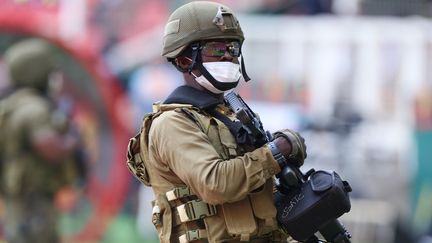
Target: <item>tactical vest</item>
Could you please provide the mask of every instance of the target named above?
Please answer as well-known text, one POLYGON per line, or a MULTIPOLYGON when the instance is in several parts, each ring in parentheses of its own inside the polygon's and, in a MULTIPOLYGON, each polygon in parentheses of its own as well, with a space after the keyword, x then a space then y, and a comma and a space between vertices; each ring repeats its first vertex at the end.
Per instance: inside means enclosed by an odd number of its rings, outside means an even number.
MULTIPOLYGON (((156 228, 161 242, 237 242, 241 241, 258 242, 286 242, 286 237, 279 231, 275 217, 276 210, 273 204, 273 182, 270 178, 257 192, 252 192, 245 198, 237 202, 218 205, 210 205, 201 201, 197 196, 192 194, 187 186, 175 187, 168 191, 156 195, 156 199, 152 203, 152 221, 156 228)), ((145 166, 152 162, 148 155, 148 137, 152 121, 165 111, 172 111, 181 112, 195 122, 208 137, 210 142, 222 158, 226 160, 240 155, 246 151, 237 145, 233 136, 222 122, 199 109, 191 105, 177 104, 154 104, 153 112, 145 116, 143 122, 140 133, 131 139, 128 146, 127 163, 129 169, 135 177, 147 186, 151 186, 150 172, 145 166)))

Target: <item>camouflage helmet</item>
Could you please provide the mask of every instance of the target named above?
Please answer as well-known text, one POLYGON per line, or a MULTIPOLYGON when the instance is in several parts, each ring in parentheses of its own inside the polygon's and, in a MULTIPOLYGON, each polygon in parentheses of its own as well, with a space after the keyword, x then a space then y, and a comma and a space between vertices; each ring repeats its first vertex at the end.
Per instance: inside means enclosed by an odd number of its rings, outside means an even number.
POLYGON ((175 58, 191 43, 203 40, 216 39, 234 39, 243 42, 244 36, 238 21, 231 9, 219 3, 204 1, 197 1, 183 5, 174 11, 169 18, 164 30, 162 56, 169 58, 175 58))
POLYGON ((51 45, 42 39, 32 38, 15 43, 7 49, 4 55, 4 59, 8 68, 11 81, 14 85, 31 87, 41 89, 45 89, 48 84, 48 77, 50 73, 54 68, 54 64, 51 52, 51 45))

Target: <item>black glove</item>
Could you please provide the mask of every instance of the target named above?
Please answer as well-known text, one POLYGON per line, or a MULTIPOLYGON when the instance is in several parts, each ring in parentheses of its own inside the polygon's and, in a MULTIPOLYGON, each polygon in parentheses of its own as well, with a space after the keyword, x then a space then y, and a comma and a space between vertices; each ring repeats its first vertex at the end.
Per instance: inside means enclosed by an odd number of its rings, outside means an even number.
POLYGON ((289 141, 289 142, 291 146, 291 151, 288 156, 285 155, 287 162, 296 166, 299 167, 303 165, 305 160, 307 156, 306 147, 304 138, 300 136, 300 134, 294 131, 287 129, 283 129, 272 134, 274 139, 281 137, 282 137, 289 141))

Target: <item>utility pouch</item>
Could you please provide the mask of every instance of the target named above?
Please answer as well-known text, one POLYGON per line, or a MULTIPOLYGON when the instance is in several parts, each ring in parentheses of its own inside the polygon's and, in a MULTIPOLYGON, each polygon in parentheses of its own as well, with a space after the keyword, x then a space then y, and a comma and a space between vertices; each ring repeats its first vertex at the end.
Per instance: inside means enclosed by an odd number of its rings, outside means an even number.
MULTIPOLYGON (((249 195, 255 217, 256 217, 260 220, 260 224, 263 224, 263 227, 258 227, 263 229, 274 230, 276 227, 276 209, 273 204, 273 196, 272 198, 273 190, 273 183, 270 178, 264 185, 260 191, 251 193, 249 195)), ((258 234, 264 234, 269 232, 258 232, 258 234)))
POLYGON ((257 231, 257 227, 251 206, 249 201, 249 197, 244 199, 237 202, 230 203, 226 203, 221 205, 223 210, 224 215, 228 233, 234 237, 240 236, 240 241, 250 241, 250 235, 255 233, 257 231))
POLYGON ((282 228, 294 239, 300 241, 306 241, 323 226, 330 221, 336 219, 345 213, 349 212, 351 207, 350 200, 348 194, 352 189, 347 182, 342 180, 336 172, 316 171, 311 175, 309 180, 303 184, 300 188, 287 195, 277 192, 275 195, 275 203, 277 210, 277 219, 282 228))
POLYGON ((149 175, 147 169, 146 169, 144 161, 140 153, 140 137, 141 133, 140 133, 135 136, 129 140, 129 142, 127 150, 127 166, 129 170, 136 178, 147 186, 151 186, 149 175))
POLYGON ((227 127, 221 122, 217 120, 215 120, 218 124, 218 129, 221 140, 221 142, 226 151, 225 153, 230 156, 226 159, 232 158, 237 156, 237 150, 236 152, 237 146, 237 144, 233 136, 227 127))
POLYGON ((159 195, 158 195, 156 200, 152 201, 152 221, 158 233, 161 243, 171 243, 171 237, 173 225, 172 218, 172 211, 169 203, 164 193, 159 195))

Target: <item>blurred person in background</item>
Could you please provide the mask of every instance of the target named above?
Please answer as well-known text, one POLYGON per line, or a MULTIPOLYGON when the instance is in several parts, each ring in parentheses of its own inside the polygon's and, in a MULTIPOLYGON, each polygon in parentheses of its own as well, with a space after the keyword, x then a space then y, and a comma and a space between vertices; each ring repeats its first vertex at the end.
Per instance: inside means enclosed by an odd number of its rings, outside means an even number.
POLYGON ((289 163, 299 167, 303 164, 306 156, 306 149, 303 138, 295 132, 285 129, 274 134, 275 139, 258 146, 249 142, 242 132, 242 124, 235 119, 235 114, 224 101, 224 93, 236 87, 241 79, 249 80, 242 61, 240 66, 241 50, 244 36, 239 23, 229 7, 213 2, 197 1, 182 6, 172 13, 165 28, 162 56, 166 57, 184 76, 184 84, 173 91, 163 103, 154 103, 153 112, 145 116, 141 129, 141 133, 131 139, 128 148, 128 168, 144 184, 152 187, 156 199, 152 203, 152 220, 161 242, 287 242, 288 236, 281 231, 276 221, 276 210, 273 200, 273 176, 289 163))
POLYGON ((57 207, 69 207, 76 198, 73 188, 73 184, 78 177, 78 170, 75 158, 79 147, 78 143, 79 139, 77 133, 72 127, 66 115, 57 108, 50 89, 51 75, 57 71, 54 59, 52 46, 42 39, 31 38, 15 43, 6 50, 4 58, 13 88, 0 101, 0 158, 1 164, 0 187, 5 203, 5 237, 7 242, 14 243, 50 243, 61 242, 57 230, 57 207))

